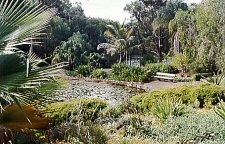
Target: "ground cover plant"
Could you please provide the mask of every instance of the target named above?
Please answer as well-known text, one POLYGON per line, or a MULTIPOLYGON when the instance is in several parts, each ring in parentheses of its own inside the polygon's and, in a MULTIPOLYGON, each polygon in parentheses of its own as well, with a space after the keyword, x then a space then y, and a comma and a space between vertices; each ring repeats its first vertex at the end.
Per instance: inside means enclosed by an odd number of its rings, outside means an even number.
POLYGON ((192 142, 193 143, 223 143, 224 139, 224 124, 223 120, 218 117, 214 112, 208 112, 210 113, 200 114, 191 114, 186 116, 176 117, 172 117, 166 120, 165 124, 162 127, 158 128, 153 128, 152 133, 149 133, 150 137, 156 137, 154 138, 161 142, 184 143, 192 142))

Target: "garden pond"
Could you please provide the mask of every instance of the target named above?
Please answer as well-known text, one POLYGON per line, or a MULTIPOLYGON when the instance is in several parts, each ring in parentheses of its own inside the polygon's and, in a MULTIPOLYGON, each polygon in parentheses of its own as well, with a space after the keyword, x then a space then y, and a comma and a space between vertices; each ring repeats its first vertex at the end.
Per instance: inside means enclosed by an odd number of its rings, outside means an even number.
POLYGON ((133 96, 141 92, 141 91, 134 88, 130 88, 121 86, 117 86, 104 83, 98 83, 79 81, 72 81, 58 93, 56 94, 56 98, 59 100, 67 100, 75 98, 98 98, 105 101, 111 105, 114 105, 127 100, 131 98, 133 96))

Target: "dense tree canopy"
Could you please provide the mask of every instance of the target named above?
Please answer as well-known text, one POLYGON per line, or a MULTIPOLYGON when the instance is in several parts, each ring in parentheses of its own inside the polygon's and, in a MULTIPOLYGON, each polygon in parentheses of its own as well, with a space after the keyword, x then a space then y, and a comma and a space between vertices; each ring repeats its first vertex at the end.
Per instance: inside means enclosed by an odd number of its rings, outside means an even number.
POLYGON ((129 12, 132 16, 133 20, 133 23, 136 23, 137 31, 138 43, 141 44, 142 48, 142 53, 145 55, 146 51, 158 56, 159 61, 162 61, 163 57, 162 53, 168 53, 169 50, 171 46, 169 41, 170 37, 168 31, 168 24, 171 19, 173 19, 176 13, 179 9, 183 10, 187 10, 188 8, 187 4, 179 0, 159 1, 154 1, 148 0, 150 1, 135 0, 137 1, 132 2, 125 7, 125 10, 129 12))
POLYGON ((212 71, 217 72, 218 70, 224 73, 224 47, 225 49, 224 40, 224 22, 225 18, 224 15, 225 9, 224 11, 225 2, 221 0, 215 0, 211 1, 206 1, 204 5, 199 5, 194 7, 187 12, 181 11, 177 12, 175 17, 170 23, 170 32, 179 32, 179 39, 183 52, 187 56, 189 67, 190 69, 196 71, 205 71, 203 72, 212 71))
POLYGON ((224 10, 223 8, 224 2, 220 0, 205 1, 205 4, 193 5, 188 6, 186 3, 181 0, 136 0, 129 3, 123 9, 131 14, 131 21, 126 21, 126 24, 120 24, 114 21, 98 18, 86 17, 80 3, 71 4, 69 0, 63 1, 64 0, 48 1, 42 0, 41 2, 49 6, 57 9, 58 13, 51 22, 51 26, 47 29, 47 34, 43 43, 44 49, 40 50, 36 48, 35 49, 42 57, 49 57, 55 61, 68 61, 68 58, 63 58, 56 60, 56 54, 60 51, 67 51, 73 47, 72 45, 68 45, 74 37, 79 33, 81 41, 85 42, 88 47, 82 48, 80 55, 76 56, 76 52, 72 55, 79 58, 84 53, 86 58, 74 61, 74 63, 81 64, 88 62, 88 57, 91 55, 107 55, 107 53, 97 49, 98 45, 102 43, 104 44, 109 43, 116 47, 115 39, 117 39, 117 47, 120 39, 126 40, 124 41, 125 46, 120 48, 121 58, 117 55, 118 61, 127 59, 127 54, 144 56, 145 60, 147 57, 155 59, 149 61, 161 61, 167 59, 168 56, 172 56, 173 51, 180 52, 184 54, 188 62, 188 69, 195 71, 211 71, 217 67, 217 70, 223 70, 224 24, 224 10), (126 31, 128 35, 132 36, 132 42, 125 36, 126 31), (115 37, 114 42, 112 41, 112 37, 115 37), (132 29, 132 34, 128 31, 132 29))

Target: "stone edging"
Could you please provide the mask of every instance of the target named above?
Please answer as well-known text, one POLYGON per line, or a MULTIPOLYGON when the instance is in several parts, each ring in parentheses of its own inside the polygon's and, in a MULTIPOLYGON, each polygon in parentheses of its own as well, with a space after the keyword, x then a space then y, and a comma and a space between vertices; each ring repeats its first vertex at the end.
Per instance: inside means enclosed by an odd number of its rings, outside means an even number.
POLYGON ((93 78, 83 77, 73 77, 67 76, 68 79, 75 80, 79 80, 77 81, 82 80, 88 82, 97 82, 95 83, 103 82, 108 84, 120 86, 124 86, 138 89, 146 91, 146 92, 150 90, 146 87, 145 87, 143 82, 134 82, 120 81, 116 80, 102 79, 93 78))

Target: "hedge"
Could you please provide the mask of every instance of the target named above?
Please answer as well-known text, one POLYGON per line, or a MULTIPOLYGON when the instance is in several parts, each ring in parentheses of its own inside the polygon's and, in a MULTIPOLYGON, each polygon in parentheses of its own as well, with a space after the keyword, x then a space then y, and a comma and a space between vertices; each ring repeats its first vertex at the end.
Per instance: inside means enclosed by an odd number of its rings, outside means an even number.
POLYGON ((171 98, 175 97, 180 99, 181 100, 183 104, 190 105, 201 108, 206 107, 210 107, 218 103, 220 99, 225 100, 225 88, 221 86, 211 84, 204 84, 200 85, 189 85, 181 86, 174 88, 167 88, 159 90, 157 90, 147 93, 137 95, 131 98, 131 102, 143 111, 148 112, 150 112, 155 103, 158 101, 158 98, 171 98))

